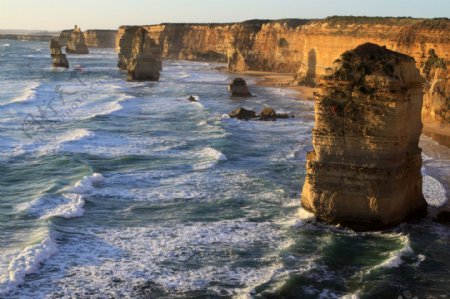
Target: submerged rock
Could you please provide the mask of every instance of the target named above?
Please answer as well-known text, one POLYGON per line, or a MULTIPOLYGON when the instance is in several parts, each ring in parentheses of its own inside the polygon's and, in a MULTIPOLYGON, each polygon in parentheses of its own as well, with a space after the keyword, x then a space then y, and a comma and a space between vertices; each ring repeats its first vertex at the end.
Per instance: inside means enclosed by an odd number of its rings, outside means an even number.
POLYGON ((264 107, 259 116, 259 119, 265 121, 275 121, 277 118, 277 114, 273 108, 269 107, 264 107))
POLYGON ((246 108, 238 108, 234 110, 228 115, 232 118, 236 118, 240 120, 248 120, 253 119, 257 117, 256 113, 254 111, 245 109, 246 108))
POLYGON ((252 95, 248 89, 247 85, 245 80, 241 78, 236 78, 231 82, 233 83, 229 84, 228 89, 231 93, 233 97, 251 97, 252 95))
POLYGON ((84 35, 79 26, 75 26, 75 27, 71 34, 66 46, 66 53, 71 54, 89 54, 89 51, 87 46, 86 45, 84 35))
POLYGON ((149 38, 148 33, 144 28, 140 27, 136 30, 132 44, 131 55, 127 63, 128 77, 129 80, 149 81, 158 81, 160 76, 160 70, 162 70, 162 53, 160 47, 155 42, 155 41, 149 38))
POLYGON ((50 44, 50 50, 52 59, 52 63, 53 67, 60 67, 69 68, 69 63, 65 54, 62 53, 62 50, 60 44, 55 39, 51 39, 50 44))
POLYGON ((307 210, 315 213, 318 218, 327 222, 338 223, 357 229, 370 230, 396 225, 409 218, 424 215, 426 211, 426 203, 422 194, 421 159, 421 151, 418 145, 422 127, 421 117, 422 97, 422 79, 412 58, 377 45, 368 43, 344 53, 329 72, 320 82, 321 92, 316 98, 315 107, 315 127, 313 131, 313 142, 314 150, 307 155, 307 172, 302 194, 301 204, 307 210))

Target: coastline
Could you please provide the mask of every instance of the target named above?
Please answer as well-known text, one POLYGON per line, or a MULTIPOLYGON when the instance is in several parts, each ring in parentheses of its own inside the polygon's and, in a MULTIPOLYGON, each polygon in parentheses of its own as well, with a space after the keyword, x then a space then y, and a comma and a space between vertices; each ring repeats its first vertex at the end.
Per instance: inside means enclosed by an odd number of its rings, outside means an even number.
MULTIPOLYGON (((319 88, 295 85, 292 82, 294 74, 290 73, 277 73, 257 71, 247 71, 245 72, 230 72, 232 73, 240 75, 250 76, 259 79, 256 83, 257 86, 289 88, 298 92, 295 95, 298 100, 308 100, 313 101, 315 97, 315 93, 319 91, 319 88)), ((450 127, 434 122, 423 122, 423 127, 422 134, 431 138, 439 144, 450 148, 450 127)))
POLYGON ((279 87, 288 88, 297 91, 296 97, 301 100, 307 100, 314 101, 314 93, 320 89, 304 86, 296 85, 292 83, 294 75, 293 73, 277 73, 257 71, 248 71, 244 72, 234 72, 237 74, 249 76, 257 78, 258 80, 256 84, 257 86, 274 87, 279 87))

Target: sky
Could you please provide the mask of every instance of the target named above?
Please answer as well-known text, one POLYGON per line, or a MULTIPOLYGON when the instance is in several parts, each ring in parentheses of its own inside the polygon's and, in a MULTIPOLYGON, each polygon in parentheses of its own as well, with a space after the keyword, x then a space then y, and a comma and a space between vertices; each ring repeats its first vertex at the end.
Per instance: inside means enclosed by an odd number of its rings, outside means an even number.
POLYGON ((234 22, 252 19, 313 18, 322 18, 333 15, 382 16, 405 16, 430 18, 439 17, 450 17, 450 0, 0 0, 0 29, 58 30, 71 28, 76 24, 85 29, 115 29, 121 25, 133 25, 156 24, 164 22, 195 22, 199 23, 208 22, 234 22))

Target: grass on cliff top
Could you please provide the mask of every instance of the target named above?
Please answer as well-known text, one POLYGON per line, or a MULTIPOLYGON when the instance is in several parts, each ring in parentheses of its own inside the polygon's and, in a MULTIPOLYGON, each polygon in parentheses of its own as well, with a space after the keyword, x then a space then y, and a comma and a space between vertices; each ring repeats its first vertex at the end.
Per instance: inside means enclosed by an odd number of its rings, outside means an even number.
POLYGON ((360 25, 375 25, 380 24, 385 25, 410 26, 417 25, 422 28, 430 28, 435 29, 440 28, 445 29, 449 28, 450 24, 450 19, 446 18, 425 19, 421 18, 403 17, 377 17, 355 16, 332 16, 324 19, 318 20, 315 22, 323 23, 327 23, 330 27, 351 25, 355 24, 360 25))

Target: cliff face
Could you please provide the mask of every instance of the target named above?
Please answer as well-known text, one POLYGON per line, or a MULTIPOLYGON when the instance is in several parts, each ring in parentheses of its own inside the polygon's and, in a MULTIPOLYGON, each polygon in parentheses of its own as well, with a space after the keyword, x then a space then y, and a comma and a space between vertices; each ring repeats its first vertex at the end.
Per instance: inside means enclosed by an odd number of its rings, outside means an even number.
MULTIPOLYGON (((314 86, 321 75, 325 74, 326 70, 340 54, 363 43, 370 42, 385 46, 389 49, 411 56, 415 59, 417 67, 422 70, 428 56, 428 52, 433 49, 438 57, 443 59, 445 64, 450 64, 450 19, 377 18, 355 17, 332 17, 321 20, 288 20, 272 21, 256 20, 231 24, 168 24, 145 26, 150 36, 161 47, 163 58, 208 61, 227 61, 229 71, 244 71, 248 70, 290 73, 295 73, 295 82, 314 86)), ((444 122, 442 117, 434 117, 432 112, 447 109, 448 97, 443 101, 434 99, 435 92, 425 89, 431 95, 425 98, 425 106, 433 107, 424 112, 424 120, 435 119, 444 122)), ((116 35, 116 46, 118 49, 120 40, 127 26, 121 26, 116 35)), ((436 82, 445 79, 441 70, 433 77, 436 82)), ((432 81, 425 88, 433 86, 432 81)))
POLYGON ((75 28, 72 32, 68 41, 67 40, 66 49, 66 53, 71 54, 89 54, 89 51, 87 46, 86 45, 84 35, 80 28, 76 25, 75 28))
POLYGON ((115 40, 117 31, 115 30, 87 30, 84 32, 85 42, 88 47, 99 48, 115 48, 115 40))
MULTIPOLYGON (((102 30, 93 29, 87 30, 83 33, 85 41, 86 47, 99 48, 115 48, 115 40, 117 32, 116 30, 102 30)), ((65 46, 70 38, 74 30, 70 29, 71 30, 65 30, 61 31, 59 38, 59 43, 63 46, 65 46)))
POLYGON ((307 175, 302 194, 302 206, 315 214, 324 221, 343 224, 357 229, 376 229, 397 224, 410 217, 421 215, 426 211, 426 204, 422 194, 421 161, 421 151, 418 145, 422 124, 420 116, 422 104, 422 88, 423 80, 415 66, 414 60, 410 57, 372 44, 364 44, 351 51, 344 53, 329 72, 320 82, 321 92, 315 103, 315 127, 313 131, 313 140, 314 150, 307 156, 307 175))
POLYGON ((162 59, 160 47, 148 36, 148 32, 142 27, 140 27, 134 31, 134 37, 131 44, 131 51, 130 56, 127 62, 128 79, 134 81, 134 80, 145 81, 159 81, 160 71, 162 69, 162 59))

